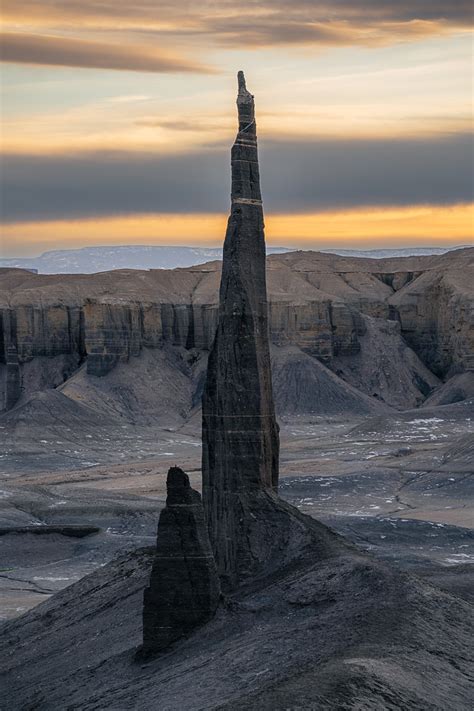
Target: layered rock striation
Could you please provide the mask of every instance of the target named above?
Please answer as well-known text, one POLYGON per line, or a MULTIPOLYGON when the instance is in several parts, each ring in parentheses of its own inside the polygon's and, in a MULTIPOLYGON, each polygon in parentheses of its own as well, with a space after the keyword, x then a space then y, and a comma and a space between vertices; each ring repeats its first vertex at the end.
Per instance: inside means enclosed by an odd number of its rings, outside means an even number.
POLYGON ((5 410, 9 410, 15 405, 21 394, 21 374, 17 346, 16 319, 16 314, 14 310, 9 309, 4 312, 2 320, 2 339, 4 346, 3 351, 4 365, 4 395, 3 397, 5 410))
POLYGON ((200 494, 191 488, 188 476, 179 467, 173 467, 168 471, 166 507, 161 512, 158 525, 157 544, 149 584, 144 593, 143 624, 143 645, 140 653, 144 655, 160 652, 213 617, 219 604, 220 586, 215 564, 209 541, 202 503, 200 494))
POLYGON ((238 99, 239 131, 232 150, 232 204, 225 240, 219 299, 218 325, 208 364, 207 379, 203 397, 203 436, 205 452, 205 471, 208 471, 207 450, 211 440, 221 451, 212 453, 219 459, 226 453, 225 469, 221 473, 226 488, 276 488, 278 483, 278 435, 272 391, 268 329, 268 311, 266 287, 264 226, 259 174, 254 103, 253 97, 246 89, 243 75, 240 71, 238 99))
MULTIPOLYGON (((187 269, 139 271, 123 270, 92 275, 41 275, 14 269, 0 269, 0 408, 12 407, 21 396, 27 397, 36 391, 59 386, 84 364, 89 378, 105 377, 121 364, 130 364, 139 352, 177 348, 205 355, 211 347, 217 326, 220 263, 216 262, 187 269)), ((423 366, 442 379, 473 369, 474 329, 472 306, 473 297, 474 249, 465 249, 434 257, 379 259, 350 258, 312 252, 297 252, 271 256, 267 261, 270 339, 276 346, 295 346, 336 372, 340 371, 358 388, 359 381, 349 376, 363 352, 370 347, 371 329, 367 327, 367 318, 396 325, 403 340, 423 366)), ((378 393, 390 405, 412 407, 426 396, 426 385, 417 386, 418 375, 427 382, 418 365, 411 377, 415 387, 398 389, 393 398, 381 386, 360 382, 366 394, 378 393)), ((397 358, 387 353, 387 367, 393 368, 392 380, 396 378, 397 358)))
POLYGON ((239 130, 231 153, 232 176, 231 210, 225 239, 219 301, 219 315, 216 335, 209 357, 206 383, 203 395, 203 498, 208 520, 210 536, 220 574, 230 582, 242 568, 252 568, 252 546, 243 534, 245 498, 256 491, 274 491, 278 484, 279 441, 272 390, 268 330, 268 312, 266 288, 264 223, 259 176, 254 99, 247 90, 243 73, 238 72, 239 89, 237 99, 239 130))

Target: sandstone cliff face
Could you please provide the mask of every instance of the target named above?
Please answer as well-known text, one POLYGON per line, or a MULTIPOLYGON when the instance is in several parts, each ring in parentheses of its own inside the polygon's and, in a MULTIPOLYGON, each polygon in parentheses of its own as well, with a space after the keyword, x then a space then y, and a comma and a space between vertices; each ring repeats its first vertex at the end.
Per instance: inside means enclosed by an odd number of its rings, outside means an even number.
MULTIPOLYGON (((124 270, 91 275, 40 275, 18 270, 0 270, 0 391, 3 409, 13 407, 19 399, 43 388, 56 387, 69 378, 84 361, 90 376, 102 376, 145 349, 159 349, 170 346, 207 353, 212 343, 217 324, 217 299, 221 264, 214 262, 189 269, 142 271, 124 270)), ((269 322, 271 341, 279 346, 295 346, 342 374, 350 370, 351 359, 358 357, 367 334, 365 316, 400 323, 400 336, 420 359, 423 366, 442 379, 473 368, 474 338, 473 295, 474 249, 464 249, 441 256, 379 260, 348 258, 312 252, 296 252, 267 258, 267 285, 269 297, 269 322)), ((371 389, 360 383, 357 387, 372 395, 371 389)), ((392 403, 386 393, 389 404, 400 405, 398 394, 392 403)), ((422 387, 414 399, 421 399, 425 394, 422 387)), ((407 406, 416 404, 410 395, 407 406)))
POLYGON ((442 271, 438 268, 428 270, 402 290, 391 297, 390 302, 399 316, 402 332, 407 342, 434 373, 441 377, 465 371, 473 368, 474 340, 473 276, 474 264, 474 250, 465 250, 467 253, 463 261, 447 260, 446 269, 442 271))

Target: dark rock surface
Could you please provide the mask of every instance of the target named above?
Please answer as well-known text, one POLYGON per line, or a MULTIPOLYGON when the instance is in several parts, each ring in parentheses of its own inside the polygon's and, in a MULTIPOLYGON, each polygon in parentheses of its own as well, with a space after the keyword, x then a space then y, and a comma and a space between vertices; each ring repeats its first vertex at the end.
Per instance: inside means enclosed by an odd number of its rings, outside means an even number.
POLYGON ((216 567, 209 541, 203 507, 200 494, 191 488, 188 476, 179 468, 173 467, 168 471, 166 507, 161 511, 158 527, 157 544, 149 584, 144 593, 143 624, 143 643, 141 654, 146 655, 162 651, 213 617, 219 604, 220 588, 216 567))
POLYGON ((137 551, 114 561, 66 589, 22 617, 2 626, 0 638, 0 685, 10 711, 37 707, 48 711, 64 708, 91 710, 120 709, 187 711, 210 709, 339 709, 442 710, 470 711, 472 699, 470 681, 473 627, 472 605, 415 578, 400 573, 343 544, 322 556, 317 552, 294 560, 292 565, 248 589, 237 590, 212 621, 156 659, 140 665, 133 659, 142 636, 142 595, 149 578, 154 550, 137 551))
MULTIPOLYGON (((245 535, 249 517, 246 511, 247 498, 255 496, 271 510, 270 493, 278 487, 279 441, 272 391, 268 329, 268 312, 266 288, 264 224, 259 175, 254 100, 246 88, 244 76, 240 71, 237 102, 239 129, 232 151, 232 203, 224 247, 217 331, 209 357, 202 403, 203 415, 203 500, 208 520, 210 537, 220 575, 230 584, 244 572, 249 573, 256 564, 253 536, 245 535)), ((259 548, 264 549, 265 533, 262 528, 259 548)), ((256 518, 255 527, 263 525, 261 516, 256 518)))
POLYGON ((21 374, 17 348, 16 315, 15 311, 11 309, 7 309, 2 313, 1 324, 1 332, 3 344, 4 377, 3 396, 4 407, 7 411, 14 406, 20 397, 21 393, 21 374))
POLYGON ((100 532, 100 528, 95 526, 75 524, 77 525, 66 524, 68 525, 51 525, 8 527, 0 528, 0 536, 28 534, 37 535, 54 535, 58 534, 63 536, 75 538, 82 538, 86 536, 92 535, 100 532))

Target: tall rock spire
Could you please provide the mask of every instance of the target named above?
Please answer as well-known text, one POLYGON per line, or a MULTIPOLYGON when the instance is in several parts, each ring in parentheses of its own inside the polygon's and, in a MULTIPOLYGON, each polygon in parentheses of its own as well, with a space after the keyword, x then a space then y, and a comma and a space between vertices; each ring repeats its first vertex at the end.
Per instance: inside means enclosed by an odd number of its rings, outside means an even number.
POLYGON ((265 262, 264 224, 259 175, 254 99, 247 89, 243 72, 239 72, 237 101, 239 129, 232 151, 232 200, 224 247, 217 332, 209 360, 206 385, 203 396, 203 499, 208 521, 210 538, 219 572, 224 582, 231 584, 248 572, 253 572, 259 558, 248 530, 248 512, 263 491, 273 497, 278 485, 279 440, 272 393, 269 346, 265 262))

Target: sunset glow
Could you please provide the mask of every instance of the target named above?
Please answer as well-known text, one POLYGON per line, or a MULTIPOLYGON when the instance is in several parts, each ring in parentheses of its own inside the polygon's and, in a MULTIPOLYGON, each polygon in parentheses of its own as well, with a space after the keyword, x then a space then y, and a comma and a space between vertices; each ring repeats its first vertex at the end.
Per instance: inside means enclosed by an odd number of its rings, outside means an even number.
MULTIPOLYGON (((420 245, 443 246, 468 244, 472 238, 474 219, 474 205, 464 205, 437 207, 427 205, 407 208, 392 207, 306 214, 270 215, 266 217, 266 233, 269 244, 308 249, 317 249, 334 247, 370 249, 381 245, 387 247, 420 245)), ((64 221, 16 224, 5 226, 4 231, 7 242, 12 245, 11 256, 17 252, 16 244, 22 243, 25 253, 33 254, 57 248, 59 241, 64 248, 75 248, 83 246, 122 244, 171 244, 217 246, 221 244, 227 218, 226 214, 155 214, 64 221)))

